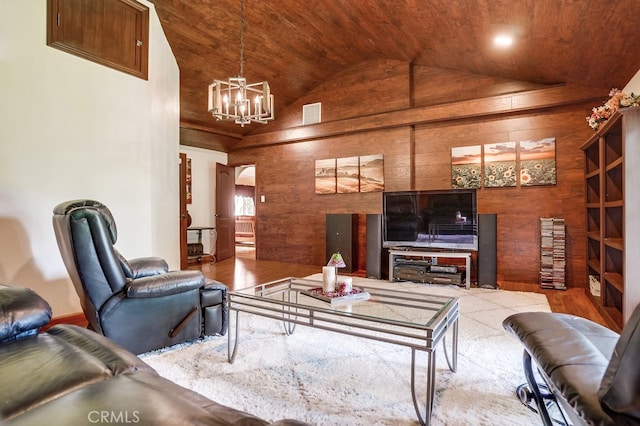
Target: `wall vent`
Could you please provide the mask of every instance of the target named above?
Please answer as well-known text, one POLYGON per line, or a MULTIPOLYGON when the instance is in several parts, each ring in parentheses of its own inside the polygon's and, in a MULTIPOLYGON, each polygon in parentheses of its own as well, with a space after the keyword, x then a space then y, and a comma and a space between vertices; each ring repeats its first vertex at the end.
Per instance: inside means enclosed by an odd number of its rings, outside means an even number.
POLYGON ((321 122, 321 103, 321 102, 303 105, 302 116, 303 125, 313 124, 321 122))

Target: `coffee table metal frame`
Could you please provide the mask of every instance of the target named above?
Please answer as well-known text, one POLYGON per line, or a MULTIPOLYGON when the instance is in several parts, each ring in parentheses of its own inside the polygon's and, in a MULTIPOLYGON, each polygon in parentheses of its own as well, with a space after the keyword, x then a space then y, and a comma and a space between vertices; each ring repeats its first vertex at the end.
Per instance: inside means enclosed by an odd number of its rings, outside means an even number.
POLYGON ((411 395, 420 424, 429 425, 432 411, 435 392, 436 350, 439 343, 443 342, 444 353, 449 369, 454 373, 457 368, 459 298, 433 295, 396 289, 393 285, 357 286, 370 294, 370 300, 334 305, 305 295, 303 291, 322 286, 320 281, 290 277, 256 286, 229 292, 227 300, 228 306, 228 361, 233 364, 239 344, 239 313, 243 312, 282 321, 286 335, 292 334, 298 324, 311 327, 408 347, 411 349, 411 395), (424 416, 416 394, 416 351, 426 352, 427 361, 425 410, 424 416), (451 354, 449 358, 445 336, 448 329, 452 329, 451 354), (235 331, 232 333, 231 313, 235 313, 235 331), (386 312, 381 315, 380 308, 386 312))

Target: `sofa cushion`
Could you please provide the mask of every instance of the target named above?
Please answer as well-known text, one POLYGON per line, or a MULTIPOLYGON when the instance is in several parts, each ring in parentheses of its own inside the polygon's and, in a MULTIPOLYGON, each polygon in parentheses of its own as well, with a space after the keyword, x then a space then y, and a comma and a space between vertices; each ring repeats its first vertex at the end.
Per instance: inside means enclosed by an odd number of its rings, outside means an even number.
POLYGON ((616 346, 601 383, 598 395, 602 403, 614 412, 640 418, 640 369, 638 365, 640 361, 640 306, 638 306, 625 325, 616 346))
POLYGON ((141 371, 134 374, 118 375, 109 380, 99 381, 82 386, 71 393, 49 401, 3 423, 7 426, 22 425, 26 426, 51 424, 51 420, 55 418, 55 424, 63 425, 120 424, 205 426, 204 425, 262 426, 269 423, 250 414, 221 405, 150 372, 141 371))
MULTIPOLYGON (((7 425, 63 424, 67 425, 98 424, 195 425, 264 425, 268 422, 247 413, 221 405, 161 377, 149 366, 134 355, 94 332, 71 325, 56 325, 47 332, 22 339, 6 342, 0 345, 0 375, 2 382, 0 389, 0 424, 7 425)), ((291 421, 291 425, 302 424, 291 421)))
POLYGON ((104 381, 113 378, 113 372, 99 360, 73 344, 46 333, 42 333, 25 338, 0 344, 0 366, 2 373, 2 386, 0 386, 0 419, 8 419, 20 415, 52 400, 58 398, 97 381, 104 381))
POLYGON ((12 287, 4 284, 0 284, 0 342, 7 340, 14 339, 37 333, 38 329, 46 324, 50 321, 52 313, 51 308, 47 302, 34 292, 29 289, 21 287, 12 287))

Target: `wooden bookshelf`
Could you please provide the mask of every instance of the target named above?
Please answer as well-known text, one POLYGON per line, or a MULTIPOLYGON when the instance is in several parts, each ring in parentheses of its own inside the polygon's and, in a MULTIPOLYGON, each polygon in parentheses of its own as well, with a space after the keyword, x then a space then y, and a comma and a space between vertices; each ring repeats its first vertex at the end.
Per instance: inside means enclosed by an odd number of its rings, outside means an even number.
POLYGON ((612 116, 582 147, 585 160, 585 196, 587 247, 587 273, 590 281, 587 289, 587 293, 611 328, 619 331, 640 301, 640 284, 635 284, 640 276, 639 256, 640 248, 635 240, 640 233, 640 226, 635 218, 640 208, 640 176, 638 165, 624 159, 640 159, 640 108, 623 108, 612 116))

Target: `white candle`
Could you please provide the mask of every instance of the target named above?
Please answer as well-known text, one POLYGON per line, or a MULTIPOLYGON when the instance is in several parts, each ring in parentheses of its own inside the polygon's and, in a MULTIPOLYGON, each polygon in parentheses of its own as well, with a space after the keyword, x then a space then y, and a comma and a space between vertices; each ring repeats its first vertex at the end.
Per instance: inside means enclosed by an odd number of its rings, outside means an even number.
POLYGON ((352 285, 352 277, 344 277, 340 286, 340 291, 345 292, 351 292, 353 288, 352 285))
POLYGON ((331 292, 335 291, 336 275, 336 268, 331 266, 323 266, 323 292, 331 292))

